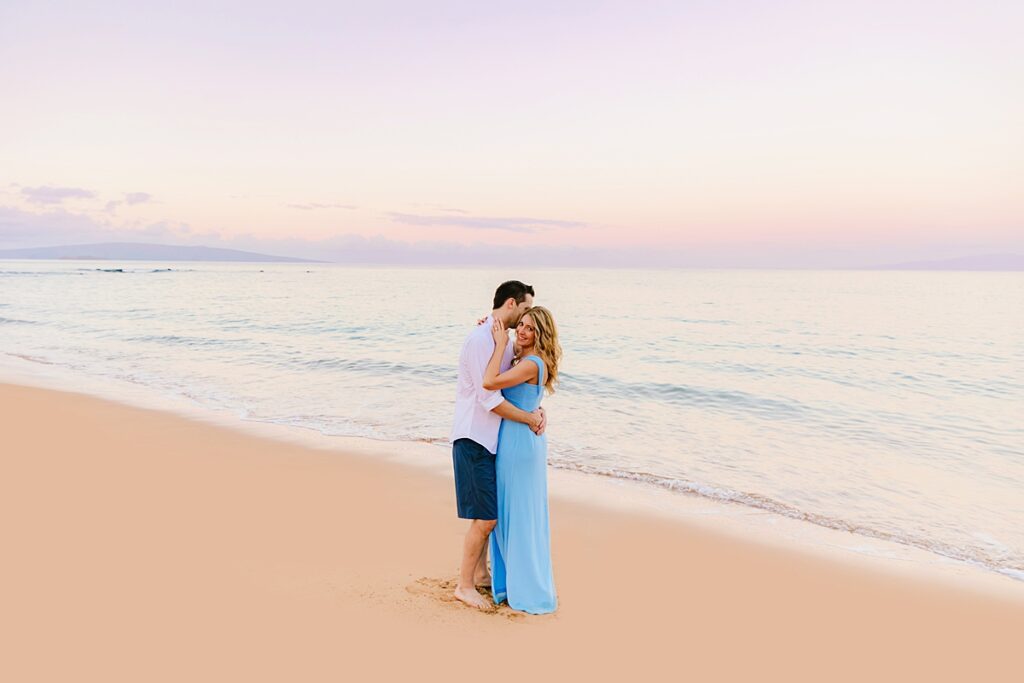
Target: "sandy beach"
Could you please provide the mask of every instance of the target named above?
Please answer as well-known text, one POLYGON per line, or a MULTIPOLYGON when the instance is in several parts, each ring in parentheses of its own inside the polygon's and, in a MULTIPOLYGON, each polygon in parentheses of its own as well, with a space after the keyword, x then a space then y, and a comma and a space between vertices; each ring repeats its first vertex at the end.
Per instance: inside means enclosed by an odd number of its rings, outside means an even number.
POLYGON ((554 678, 696 680, 1020 680, 1018 644, 1024 629, 1024 601, 1010 588, 1005 596, 934 580, 863 568, 767 544, 744 542, 703 527, 553 497, 552 504, 553 553, 561 610, 550 617, 527 617, 506 609, 479 613, 449 599, 466 523, 456 518, 450 477, 349 453, 311 448, 77 394, 5 384, 0 386, 4 431, 0 477, 4 560, 0 574, 0 635, 4 644, 0 678, 9 681, 269 680, 323 681, 413 677, 423 680, 554 678))

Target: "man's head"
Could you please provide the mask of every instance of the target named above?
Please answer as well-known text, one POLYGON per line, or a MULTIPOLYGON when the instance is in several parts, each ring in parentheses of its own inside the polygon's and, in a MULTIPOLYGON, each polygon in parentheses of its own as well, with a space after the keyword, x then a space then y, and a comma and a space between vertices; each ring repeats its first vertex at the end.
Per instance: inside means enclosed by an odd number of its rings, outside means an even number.
POLYGON ((495 316, 501 318, 508 329, 516 326, 525 311, 533 306, 534 291, 532 286, 514 280, 502 283, 497 289, 494 296, 493 309, 495 316))

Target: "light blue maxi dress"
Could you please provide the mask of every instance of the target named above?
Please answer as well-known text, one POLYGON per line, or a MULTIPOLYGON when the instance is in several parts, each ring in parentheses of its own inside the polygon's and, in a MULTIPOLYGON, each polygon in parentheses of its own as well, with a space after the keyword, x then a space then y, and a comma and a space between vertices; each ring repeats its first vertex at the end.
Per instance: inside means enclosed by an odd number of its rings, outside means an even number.
MULTIPOLYGON (((498 508, 497 524, 491 536, 492 580, 494 601, 498 604, 507 601, 511 608, 535 614, 555 612, 557 604, 550 554, 550 538, 546 472, 547 458, 547 436, 536 436, 526 424, 503 419, 500 427, 496 461, 497 504, 498 508)), ((501 390, 504 398, 520 409, 531 413, 541 404, 544 388, 540 383, 544 373, 544 362, 532 354, 521 361, 532 360, 538 364, 538 385, 524 383, 501 390)))

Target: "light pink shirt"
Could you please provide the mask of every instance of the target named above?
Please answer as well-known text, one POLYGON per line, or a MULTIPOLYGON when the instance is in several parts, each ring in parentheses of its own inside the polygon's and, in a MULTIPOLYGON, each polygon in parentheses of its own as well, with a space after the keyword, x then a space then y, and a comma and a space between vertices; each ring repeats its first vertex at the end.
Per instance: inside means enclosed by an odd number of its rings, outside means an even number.
MULTIPOLYGON (((483 389, 483 376, 495 347, 491 329, 493 319, 489 315, 485 323, 476 327, 467 337, 461 350, 459 360, 454 424, 450 436, 451 443, 460 438, 468 438, 478 443, 492 453, 496 453, 501 418, 491 411, 505 400, 499 391, 490 391, 483 389)), ((513 343, 509 339, 499 371, 505 373, 511 366, 513 355, 513 343)))

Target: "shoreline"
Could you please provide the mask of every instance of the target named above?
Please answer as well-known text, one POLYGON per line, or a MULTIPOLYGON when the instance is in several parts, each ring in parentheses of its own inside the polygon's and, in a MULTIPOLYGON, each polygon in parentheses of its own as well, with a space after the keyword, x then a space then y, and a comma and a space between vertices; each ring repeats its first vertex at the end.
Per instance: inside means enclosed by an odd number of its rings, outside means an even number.
MULTIPOLYGON (((740 540, 810 553, 875 570, 925 577, 998 595, 1024 595, 1024 580, 980 564, 951 557, 898 541, 854 533, 790 516, 771 510, 682 490, 672 490, 638 479, 608 476, 549 465, 549 487, 551 497, 598 505, 610 510, 635 511, 692 524, 703 525, 713 532, 729 534, 740 540)), ((66 367, 9 354, 0 360, 0 385, 5 383, 94 397, 129 407, 165 412, 246 434, 292 443, 311 448, 388 460, 429 472, 440 478, 451 478, 450 446, 423 440, 406 440, 326 434, 314 428, 245 417, 233 409, 212 406, 200 400, 162 392, 149 386, 108 377, 88 377, 66 367), (87 380, 92 383, 87 391, 80 386, 87 380)))
POLYGON ((459 662, 498 679, 523 677, 523 666, 555 675, 638 676, 699 675, 710 680, 750 676, 859 681, 871 677, 1010 680, 1017 674, 1016 640, 1024 625, 1024 592, 912 572, 891 571, 735 536, 715 515, 682 520, 623 498, 610 508, 560 493, 552 497, 552 538, 560 611, 548 617, 525 617, 507 609, 478 613, 449 598, 465 525, 455 517, 450 482, 427 468, 342 450, 325 450, 80 394, 0 383, 0 404, 8 421, 0 482, 9 556, 0 585, 6 635, 13 655, 0 665, 0 673, 11 680, 148 679, 337 680, 338 676, 400 674, 431 680, 458 672, 452 655, 465 643, 459 662))

